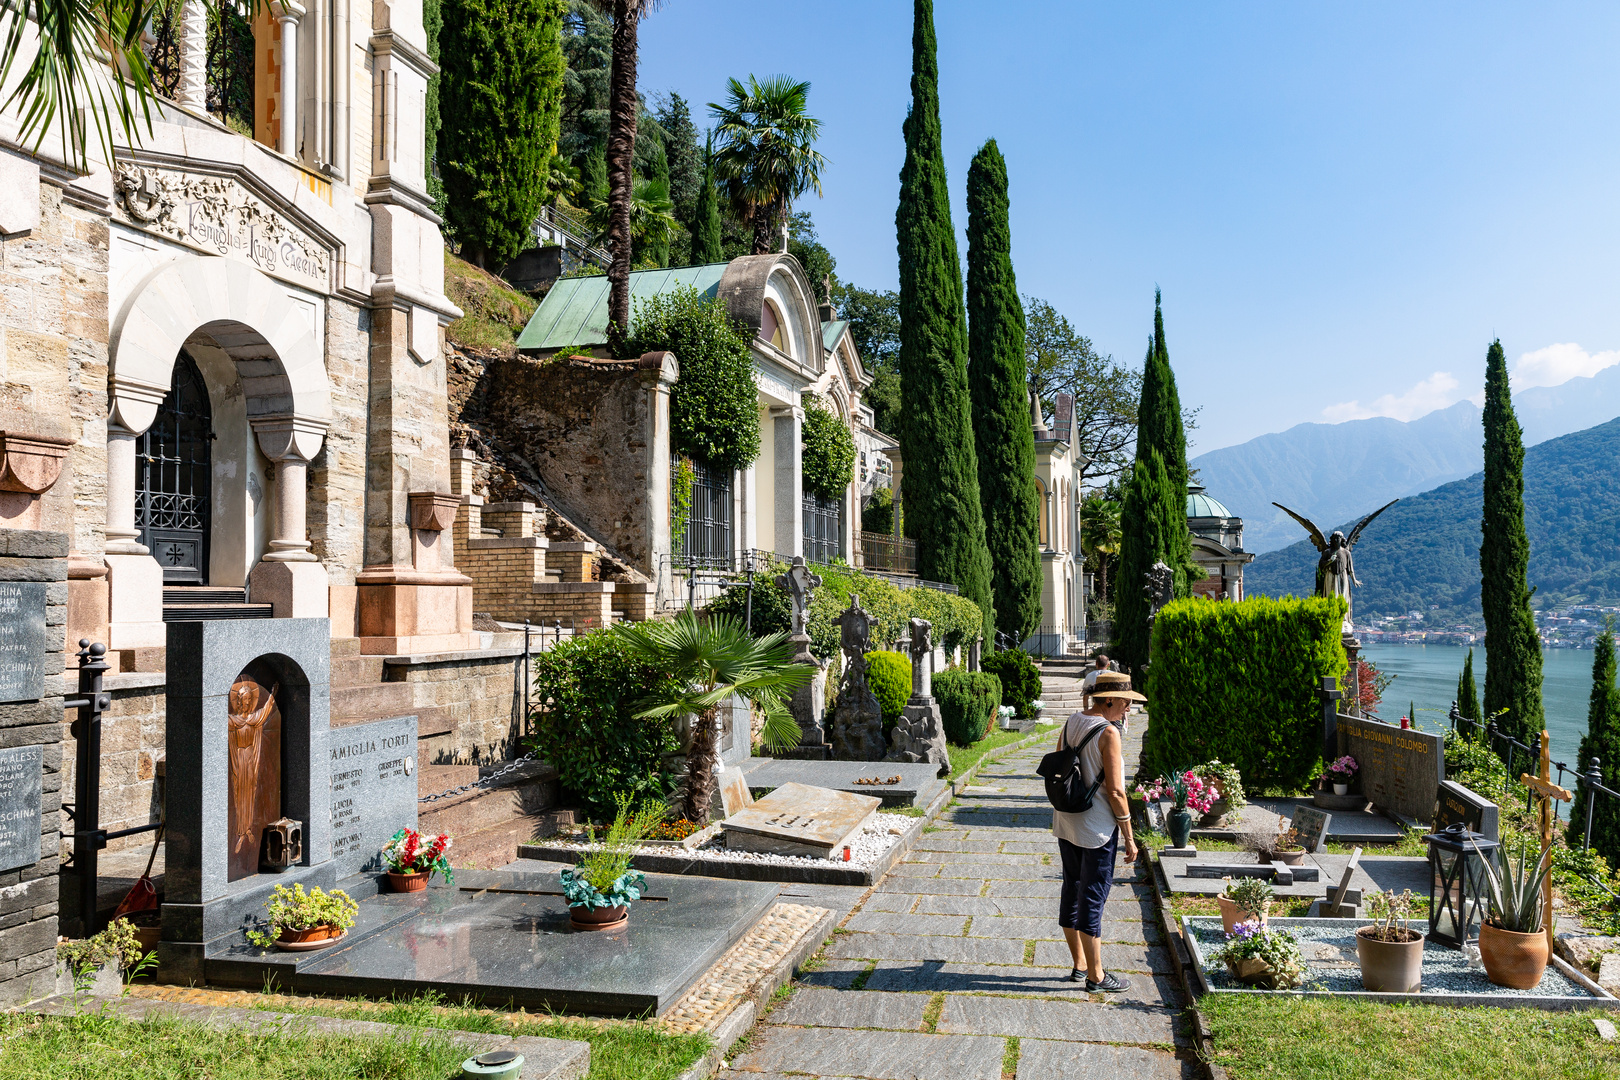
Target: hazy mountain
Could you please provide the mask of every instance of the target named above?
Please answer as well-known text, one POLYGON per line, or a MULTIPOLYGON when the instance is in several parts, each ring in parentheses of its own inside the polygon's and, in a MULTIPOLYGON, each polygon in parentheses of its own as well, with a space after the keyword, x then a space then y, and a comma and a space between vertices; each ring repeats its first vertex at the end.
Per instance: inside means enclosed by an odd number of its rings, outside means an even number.
MULTIPOLYGON (((1245 520, 1244 547, 1253 552, 1268 552, 1295 542, 1304 530, 1270 504, 1279 501, 1323 525, 1376 509, 1391 499, 1421 492, 1473 473, 1482 467, 1482 431, 1479 410, 1466 400, 1410 422, 1376 418, 1333 424, 1309 423, 1201 455, 1192 461, 1209 493, 1245 520)), ((1620 414, 1620 365, 1592 377, 1573 379, 1557 387, 1529 389, 1514 396, 1527 446, 1604 423, 1620 414)))
MULTIPOLYGON (((1569 602, 1620 603, 1620 467, 1620 422, 1619 418, 1590 429, 1544 441, 1525 453, 1526 527, 1531 546, 1529 579, 1537 608, 1569 602)), ((1363 584, 1355 590, 1355 618, 1420 610, 1440 624, 1479 619, 1479 558, 1483 473, 1476 474, 1402 500, 1369 526, 1354 551, 1357 576, 1363 584)), ((1307 594, 1312 590, 1317 553, 1308 539, 1258 557, 1245 573, 1245 591, 1257 595, 1307 594)), ((1324 529, 1349 529, 1358 515, 1377 507, 1374 503, 1343 517, 1320 522, 1324 529)))

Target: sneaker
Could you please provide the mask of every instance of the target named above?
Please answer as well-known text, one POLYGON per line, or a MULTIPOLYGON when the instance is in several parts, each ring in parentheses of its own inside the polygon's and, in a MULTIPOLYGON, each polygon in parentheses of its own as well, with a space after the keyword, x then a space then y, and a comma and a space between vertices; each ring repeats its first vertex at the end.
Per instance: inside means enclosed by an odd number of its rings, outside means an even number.
MULTIPOLYGON (((1087 993, 1117 993, 1129 990, 1130 984, 1127 980, 1112 973, 1105 973, 1103 980, 1099 982, 1092 981, 1089 977, 1085 979, 1087 993)), ((1076 974, 1084 974, 1082 971, 1076 974)))
POLYGON ((1071 972, 1066 981, 1077 982, 1089 981, 1084 969, 1074 968, 1071 972))

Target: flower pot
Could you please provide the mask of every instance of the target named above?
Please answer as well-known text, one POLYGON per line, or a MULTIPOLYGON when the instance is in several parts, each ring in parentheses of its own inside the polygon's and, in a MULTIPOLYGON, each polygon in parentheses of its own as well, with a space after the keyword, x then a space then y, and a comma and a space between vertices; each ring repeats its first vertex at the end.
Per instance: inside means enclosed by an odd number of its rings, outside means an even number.
POLYGON ((1273 852, 1270 861, 1290 866, 1302 866, 1306 853, 1303 848, 1273 852))
POLYGON ((318 926, 302 929, 282 928, 275 943, 279 950, 296 952, 317 950, 334 944, 347 933, 330 924, 323 924, 318 926))
POLYGON ((628 904, 612 907, 591 908, 583 906, 570 907, 570 924, 573 929, 582 931, 615 930, 624 927, 628 921, 628 904))
POLYGON ((1205 828, 1211 828, 1219 826, 1223 819, 1230 809, 1230 803, 1223 795, 1214 802, 1209 811, 1203 814, 1199 822, 1199 826, 1205 828))
MULTIPOLYGON (((1218 895, 1216 898, 1219 905, 1224 931, 1229 934, 1233 932, 1234 928, 1242 922, 1255 922, 1254 917, 1245 911, 1234 901, 1223 895, 1218 895)), ((1267 918, 1263 913, 1258 920, 1261 926, 1267 926, 1267 918)))
POLYGON ((1336 782, 1332 785, 1335 796, 1347 796, 1349 792, 1349 784, 1336 782))
POLYGON ((1386 942, 1370 936, 1373 927, 1362 927, 1356 931, 1357 952, 1364 988, 1371 992, 1416 993, 1421 989, 1422 973, 1422 953, 1425 942, 1424 935, 1417 931, 1411 931, 1415 940, 1403 942, 1386 942))
POLYGON ((1166 817, 1166 828, 1173 846, 1179 848, 1184 848, 1188 846, 1192 825, 1192 815, 1185 809, 1173 809, 1166 817))
POLYGON ((1507 931, 1485 921, 1481 926, 1479 944, 1481 958, 1488 980, 1494 984, 1515 989, 1531 989, 1538 986, 1548 962, 1548 950, 1545 932, 1529 934, 1507 931))
POLYGON ((392 891, 403 893, 422 891, 426 889, 432 871, 421 871, 409 873, 403 873, 388 871, 387 876, 392 891))

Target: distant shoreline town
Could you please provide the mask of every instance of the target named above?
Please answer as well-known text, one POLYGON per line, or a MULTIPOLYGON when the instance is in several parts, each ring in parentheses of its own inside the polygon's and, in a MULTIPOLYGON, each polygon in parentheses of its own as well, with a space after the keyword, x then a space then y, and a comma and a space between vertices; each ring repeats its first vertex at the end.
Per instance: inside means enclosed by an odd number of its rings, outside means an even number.
MULTIPOLYGON (((1375 618, 1355 629, 1356 636, 1364 643, 1413 644, 1433 644, 1467 646, 1483 644, 1483 630, 1476 626, 1457 624, 1449 626, 1424 626, 1425 613, 1414 610, 1402 615, 1375 618)), ((1593 649, 1606 617, 1620 619, 1620 606, 1579 605, 1533 612, 1543 648, 1593 649)))

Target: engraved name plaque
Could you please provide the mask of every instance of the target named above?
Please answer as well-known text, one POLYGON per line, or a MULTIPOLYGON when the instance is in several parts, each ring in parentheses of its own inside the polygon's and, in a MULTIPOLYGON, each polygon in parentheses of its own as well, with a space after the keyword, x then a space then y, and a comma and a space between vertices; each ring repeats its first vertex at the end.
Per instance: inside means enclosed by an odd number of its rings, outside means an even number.
POLYGON ((46 640, 46 582, 0 582, 0 702, 35 701, 42 696, 44 688, 43 662, 46 640))
POLYGON ((414 715, 331 729, 329 736, 332 853, 339 878, 358 872, 381 870, 380 851, 399 828, 417 826, 418 779, 416 773, 418 722, 414 715))
POLYGON ((36 864, 40 860, 42 819, 41 807, 43 747, 37 745, 0 749, 0 872, 36 864))

